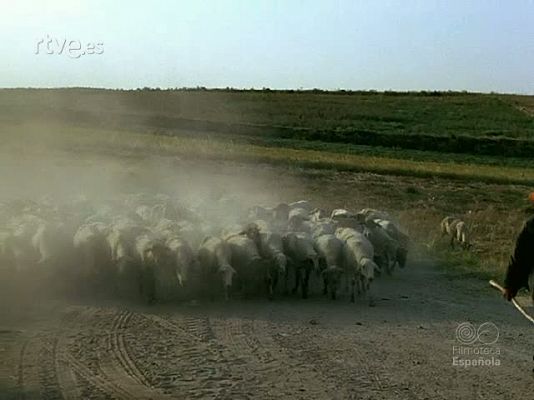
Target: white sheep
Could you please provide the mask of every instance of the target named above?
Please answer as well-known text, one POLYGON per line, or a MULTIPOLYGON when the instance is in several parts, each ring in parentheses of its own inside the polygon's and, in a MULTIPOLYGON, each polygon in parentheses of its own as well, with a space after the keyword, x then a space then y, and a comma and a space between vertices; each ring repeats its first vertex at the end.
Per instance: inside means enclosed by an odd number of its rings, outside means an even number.
POLYGON ((106 224, 100 223, 91 223, 80 226, 73 238, 73 246, 79 256, 80 264, 79 277, 83 280, 88 279, 94 283, 94 280, 106 274, 111 256, 111 252, 106 237, 109 232, 109 228, 106 224))
MULTIPOLYGON (((230 265, 231 257, 231 252, 228 244, 223 240, 217 237, 211 236, 207 236, 202 242, 198 251, 198 258, 200 265, 204 289, 210 291, 212 286, 218 286, 217 283, 222 284, 222 288, 224 292, 224 299, 229 300, 229 291, 232 286, 234 276, 237 271, 230 265)), ((213 293, 210 293, 210 297, 213 297, 213 293)))
MULTIPOLYGON (((300 285, 302 297, 307 298, 308 294, 309 278, 312 270, 319 272, 318 263, 318 255, 314 247, 313 239, 307 234, 300 232, 289 232, 283 236, 284 252, 288 258, 289 264, 295 272, 295 286, 292 293, 296 293, 300 285)), ((286 275, 286 286, 287 284, 287 273, 286 275)))
POLYGON ((370 284, 373 280, 378 267, 374 261, 374 251, 373 246, 369 240, 361 233, 355 230, 347 231, 347 227, 336 232, 336 236, 344 241, 345 245, 345 274, 348 286, 350 283, 350 298, 351 302, 355 302, 355 288, 359 294, 367 292, 370 288, 370 284))
MULTIPOLYGON (((257 242, 245 234, 238 234, 227 237, 225 240, 228 244, 231 252, 231 260, 232 266, 236 269, 241 285, 242 292, 246 295, 250 295, 259 291, 263 291, 265 284, 267 287, 268 295, 271 299, 273 295, 273 288, 269 273, 269 263, 261 257, 258 247, 257 242)), ((258 241, 262 239, 258 238, 258 241)))
POLYGON ((372 244, 374 249, 375 260, 381 268, 385 270, 390 275, 397 260, 399 245, 397 241, 388 235, 388 233, 378 224, 372 220, 367 220, 365 226, 364 234, 372 244))
POLYGON ((296 208, 300 208, 305 210, 309 213, 310 212, 314 209, 312 205, 309 201, 305 200, 301 200, 299 201, 293 202, 288 205, 291 210, 296 208))
POLYGON ((136 260, 141 264, 141 273, 140 284, 141 294, 149 304, 156 300, 166 300, 172 297, 175 293, 178 285, 173 254, 162 238, 154 235, 144 234, 136 238, 134 247, 136 260))
POLYGON ((323 290, 323 294, 327 294, 329 289, 332 300, 335 299, 341 277, 343 273, 344 259, 344 243, 333 234, 324 234, 315 238, 315 247, 319 256, 319 262, 324 285, 323 290))
POLYGON ((192 248, 186 240, 175 235, 166 236, 166 245, 171 251, 174 260, 175 274, 177 278, 179 286, 182 287, 186 286, 195 270, 196 264, 196 260, 192 248))
POLYGON ((375 219, 374 221, 384 229, 390 237, 396 240, 398 244, 397 254, 395 259, 401 268, 405 267, 408 251, 410 241, 409 236, 400 229, 397 224, 391 221, 382 219, 375 219))
POLYGON ((449 216, 447 216, 441 221, 440 225, 442 236, 450 236, 450 244, 451 248, 454 248, 454 244, 457 242, 462 248, 467 249, 471 247, 470 237, 468 228, 466 224, 463 220, 449 216))

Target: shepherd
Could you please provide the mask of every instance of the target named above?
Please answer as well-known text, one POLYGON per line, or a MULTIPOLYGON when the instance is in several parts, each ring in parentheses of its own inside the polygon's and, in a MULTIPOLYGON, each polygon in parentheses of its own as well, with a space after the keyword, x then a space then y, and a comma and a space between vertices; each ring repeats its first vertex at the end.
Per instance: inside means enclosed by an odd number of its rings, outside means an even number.
MULTIPOLYGON (((514 251, 511 257, 506 273, 504 283, 504 290, 503 294, 506 300, 511 301, 517 294, 520 289, 525 287, 530 289, 534 302, 534 215, 531 215, 525 222, 516 240, 514 251)), ((534 193, 530 197, 534 202, 534 193)))

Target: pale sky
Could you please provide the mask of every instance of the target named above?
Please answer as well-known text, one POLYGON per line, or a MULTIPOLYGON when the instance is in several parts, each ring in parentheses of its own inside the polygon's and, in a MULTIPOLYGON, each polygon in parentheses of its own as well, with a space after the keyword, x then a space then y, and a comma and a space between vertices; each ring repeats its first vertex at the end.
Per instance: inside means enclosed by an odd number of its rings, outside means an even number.
POLYGON ((391 90, 456 90, 508 92, 534 94, 534 0, 306 0, 264 0, 176 1, 165 0, 139 1, 59 1, 0 0, 0 87, 49 87, 82 86, 115 88, 204 86, 208 87, 362 89, 391 90), (80 55, 82 51, 96 53, 80 55))

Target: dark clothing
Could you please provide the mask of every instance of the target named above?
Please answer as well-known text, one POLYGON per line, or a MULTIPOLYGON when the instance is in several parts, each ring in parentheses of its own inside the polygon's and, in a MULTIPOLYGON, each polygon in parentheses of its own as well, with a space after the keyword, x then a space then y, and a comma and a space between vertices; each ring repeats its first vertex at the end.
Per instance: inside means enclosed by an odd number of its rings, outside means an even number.
POLYGON ((520 288, 528 287, 528 277, 534 270, 534 216, 531 216, 525 223, 517 238, 513 255, 512 255, 506 274, 504 283, 506 288, 508 288, 515 295, 520 288))

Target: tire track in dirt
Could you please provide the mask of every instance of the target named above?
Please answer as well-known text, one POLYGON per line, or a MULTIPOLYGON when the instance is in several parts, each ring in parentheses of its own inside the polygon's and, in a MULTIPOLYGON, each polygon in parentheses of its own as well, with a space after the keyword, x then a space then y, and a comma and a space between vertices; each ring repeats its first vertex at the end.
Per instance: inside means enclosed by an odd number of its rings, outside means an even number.
POLYGON ((235 354, 241 361, 243 380, 237 385, 242 392, 253 393, 255 398, 270 398, 284 396, 320 398, 329 398, 333 397, 325 389, 326 385, 322 377, 313 371, 309 364, 300 360, 293 358, 268 335, 267 322, 252 319, 228 318, 219 320, 214 324, 217 338, 235 354), (291 373, 281 376, 281 371, 291 371, 291 373))
MULTIPOLYGON (((156 385, 164 385, 169 392, 181 398, 196 398, 209 399, 228 398, 228 390, 233 386, 234 368, 235 360, 228 359, 222 347, 216 341, 209 319, 203 316, 195 317, 184 316, 162 317, 155 315, 144 314, 141 317, 149 320, 152 326, 157 326, 159 330, 164 330, 160 336, 172 341, 172 345, 163 343, 165 350, 171 353, 171 357, 167 361, 170 368, 176 372, 169 382, 163 375, 155 376, 156 385)), ((156 357, 160 358, 156 352, 156 357)))
POLYGON ((108 352, 103 353, 106 357, 99 356, 99 367, 103 375, 111 384, 115 390, 125 395, 129 399, 158 399, 167 397, 164 394, 151 388, 148 381, 135 365, 131 358, 125 345, 124 334, 128 323, 132 315, 130 311, 119 311, 114 315, 106 342, 108 352))
POLYGON ((19 359, 18 378, 18 384, 20 389, 21 397, 26 400, 36 399, 40 399, 43 389, 41 380, 40 355, 42 350, 43 344, 42 338, 36 335, 27 339, 21 347, 19 359))
POLYGON ((67 325, 72 325, 78 320, 80 313, 79 309, 69 312, 62 319, 58 333, 53 345, 53 349, 55 369, 60 392, 64 400, 74 400, 82 398, 78 380, 73 370, 66 360, 68 353, 68 340, 65 333, 71 327, 67 325))
MULTIPOLYGON (((84 327, 91 326, 87 324, 93 322, 92 317, 97 314, 97 309, 77 308, 68 312, 61 322, 56 338, 47 338, 43 343, 43 350, 53 356, 53 364, 55 368, 52 369, 56 374, 56 383, 59 389, 57 393, 49 393, 46 397, 57 398, 83 398, 82 392, 84 392, 78 383, 82 381, 89 383, 90 387, 86 388, 92 398, 95 391, 100 391, 107 398, 111 397, 114 398, 127 400, 133 398, 129 392, 124 390, 106 377, 96 373, 91 369, 90 365, 81 361, 72 355, 68 349, 64 332, 69 331, 79 339, 83 332, 84 327), (75 382, 72 381, 72 376, 74 376, 75 382)), ((41 395, 45 396, 42 390, 41 395)))
MULTIPOLYGON (((353 341, 347 341, 340 334, 332 335, 323 334, 326 330, 302 324, 296 325, 291 323, 275 326, 258 322, 256 332, 267 332, 264 336, 273 341, 287 352, 292 359, 301 360, 309 365, 312 370, 322 376, 327 387, 340 398, 351 398, 354 394, 354 388, 358 388, 358 395, 364 396, 364 393, 372 398, 400 398, 394 385, 389 382, 382 370, 376 368, 376 354, 368 355, 364 349, 365 343, 360 344, 353 341)), ((291 321, 291 315, 287 315, 287 321, 291 321)))
POLYGON ((387 360, 388 354, 386 350, 380 350, 383 346, 372 339, 360 340, 352 333, 342 331, 333 336, 328 328, 313 328, 303 325, 290 328, 287 334, 281 334, 271 329, 270 336, 296 358, 301 358, 314 365, 314 369, 326 378, 328 382, 333 382, 339 398, 351 398, 354 394, 354 389, 358 388, 358 398, 369 399, 388 399, 392 398, 411 400, 421 398, 445 398, 434 393, 427 393, 423 387, 411 385, 409 387, 394 380, 387 366, 393 365, 387 360))
POLYGON ((127 400, 131 398, 130 393, 124 390, 106 377, 94 374, 89 368, 70 354, 66 354, 66 361, 80 377, 84 379, 96 388, 100 389, 110 397, 127 400))
POLYGON ((132 316, 132 312, 127 311, 117 314, 114 323, 115 327, 111 333, 110 342, 113 352, 119 361, 125 372, 141 385, 150 387, 150 384, 146 378, 137 367, 134 361, 131 359, 125 342, 124 333, 132 316))

